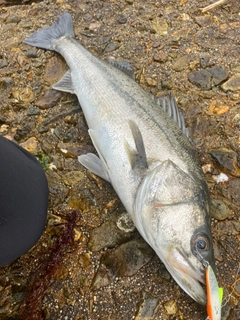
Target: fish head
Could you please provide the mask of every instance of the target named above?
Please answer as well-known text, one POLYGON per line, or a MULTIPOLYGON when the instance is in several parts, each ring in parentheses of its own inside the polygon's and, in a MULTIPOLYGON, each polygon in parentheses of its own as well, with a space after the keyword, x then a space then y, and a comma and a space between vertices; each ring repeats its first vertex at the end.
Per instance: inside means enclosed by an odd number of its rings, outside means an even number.
POLYGON ((142 181, 136 195, 134 206, 134 221, 139 231, 163 262, 172 276, 182 289, 190 296, 199 303, 206 304, 205 282, 206 266, 211 265, 214 269, 213 241, 212 241, 209 211, 209 197, 206 182, 195 177, 191 174, 185 172, 170 160, 167 160, 148 173, 142 181))

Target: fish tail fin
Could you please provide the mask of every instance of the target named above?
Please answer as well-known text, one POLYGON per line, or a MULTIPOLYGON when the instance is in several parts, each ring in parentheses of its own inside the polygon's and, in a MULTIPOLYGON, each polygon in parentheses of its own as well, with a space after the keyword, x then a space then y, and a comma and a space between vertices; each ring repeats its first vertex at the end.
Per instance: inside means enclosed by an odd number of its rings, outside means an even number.
POLYGON ((65 12, 54 22, 52 26, 37 31, 30 35, 30 37, 25 39, 24 42, 25 43, 29 45, 45 49, 51 50, 55 50, 54 45, 54 40, 56 40, 61 37, 65 36, 69 36, 73 37, 74 35, 72 18, 70 14, 67 12, 65 12))

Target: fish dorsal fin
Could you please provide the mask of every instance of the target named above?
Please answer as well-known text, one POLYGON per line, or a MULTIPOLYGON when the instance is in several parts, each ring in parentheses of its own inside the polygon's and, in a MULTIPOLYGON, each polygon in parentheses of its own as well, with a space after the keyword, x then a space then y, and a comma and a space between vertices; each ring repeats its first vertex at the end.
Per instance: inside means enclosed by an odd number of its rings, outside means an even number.
POLYGON ((109 59, 108 63, 113 66, 117 69, 123 72, 133 79, 135 80, 134 70, 133 69, 130 63, 126 61, 117 61, 113 59, 109 59))
POLYGON ((52 86, 53 89, 61 91, 68 92, 74 94, 74 90, 71 77, 71 72, 69 69, 60 80, 52 86))
POLYGON ((181 130, 185 136, 189 139, 189 128, 186 128, 185 124, 184 113, 184 112, 179 110, 175 99, 171 92, 170 94, 162 96, 163 97, 157 97, 153 96, 154 101, 160 106, 162 107, 164 111, 168 114, 169 117, 171 117, 181 130))
POLYGON ((129 120, 129 124, 132 134, 136 149, 137 150, 132 149, 126 141, 125 145, 126 151, 128 155, 131 165, 133 169, 138 168, 146 169, 149 167, 148 166, 145 149, 143 140, 142 135, 139 128, 135 122, 131 120, 129 120))

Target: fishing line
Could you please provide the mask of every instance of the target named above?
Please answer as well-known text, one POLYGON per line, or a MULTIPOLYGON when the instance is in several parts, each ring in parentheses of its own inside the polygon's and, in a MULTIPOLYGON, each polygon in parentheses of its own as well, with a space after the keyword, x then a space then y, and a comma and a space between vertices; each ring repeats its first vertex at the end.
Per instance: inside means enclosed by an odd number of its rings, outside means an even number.
POLYGON ((233 292, 235 291, 235 287, 238 279, 237 278, 239 274, 240 270, 240 264, 239 264, 235 278, 234 283, 233 281, 233 286, 232 291, 223 299, 224 305, 222 302, 222 307, 226 306, 227 304, 230 300, 231 296, 233 296, 233 292))

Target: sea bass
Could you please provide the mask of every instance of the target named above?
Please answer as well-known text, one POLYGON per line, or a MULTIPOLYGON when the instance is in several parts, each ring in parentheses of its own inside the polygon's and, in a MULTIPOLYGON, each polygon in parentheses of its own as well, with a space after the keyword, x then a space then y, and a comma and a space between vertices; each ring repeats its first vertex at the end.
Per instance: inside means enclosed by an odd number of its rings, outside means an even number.
POLYGON ((155 251, 179 286, 198 302, 202 304, 206 304, 206 293, 201 284, 205 284, 205 268, 202 261, 207 261, 214 269, 214 261, 209 211, 209 194, 202 170, 191 144, 186 136, 188 132, 185 127, 183 115, 179 111, 172 95, 156 99, 146 92, 128 75, 112 65, 101 61, 84 48, 75 40, 71 15, 66 12, 51 26, 35 32, 23 42, 30 45, 55 51, 61 54, 69 65, 69 70, 61 80, 53 85, 54 89, 73 93, 77 95, 89 128, 89 134, 99 156, 91 153, 79 156, 80 163, 95 174, 110 182, 124 205, 142 236, 155 251))

